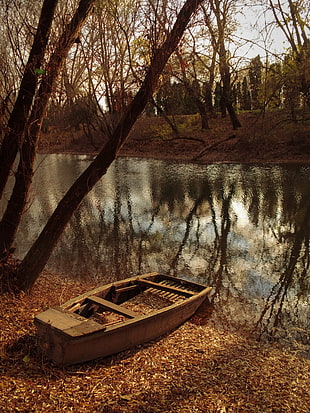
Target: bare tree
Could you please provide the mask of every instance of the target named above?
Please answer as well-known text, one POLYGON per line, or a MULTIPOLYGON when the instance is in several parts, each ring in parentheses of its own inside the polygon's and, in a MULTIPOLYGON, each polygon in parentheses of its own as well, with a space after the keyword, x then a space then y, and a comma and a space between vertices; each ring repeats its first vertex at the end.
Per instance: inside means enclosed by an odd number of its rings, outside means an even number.
POLYGON ((229 52, 226 47, 227 33, 228 28, 231 23, 232 14, 234 10, 234 1, 230 0, 209 0, 210 10, 214 15, 216 23, 215 29, 212 22, 211 15, 205 14, 206 18, 206 23, 209 27, 213 37, 213 44, 216 48, 219 61, 219 70, 221 78, 222 94, 223 103, 228 111, 233 128, 236 129, 241 126, 241 124, 238 118, 235 110, 233 104, 231 72, 229 61, 229 52))
POLYGON ((31 108, 34 98, 38 81, 38 76, 35 70, 41 67, 43 60, 55 9, 58 0, 45 0, 43 4, 37 30, 25 69, 23 77, 20 86, 19 92, 7 125, 7 131, 4 137, 0 150, 0 162, 1 166, 0 173, 0 199, 2 195, 19 147, 22 143, 24 130, 31 108))
POLYGON ((192 15, 197 9, 202 0, 187 0, 179 12, 177 18, 173 27, 162 44, 155 51, 143 82, 139 90, 119 122, 114 131, 112 136, 95 159, 70 188, 59 204, 38 238, 30 249, 19 267, 16 277, 16 286, 24 291, 31 288, 36 279, 45 265, 59 238, 72 215, 86 195, 106 172, 110 165, 116 157, 118 152, 126 141, 130 130, 152 96, 161 73, 170 56, 176 47, 192 15))
POLYGON ((310 46, 309 31, 310 27, 309 22, 309 0, 303 0, 296 2, 291 0, 285 1, 280 1, 268 0, 269 6, 272 12, 274 19, 274 23, 281 29, 291 48, 295 63, 293 70, 296 72, 295 86, 299 87, 300 92, 305 96, 308 105, 310 105, 310 78, 309 74, 310 56, 310 46))
MULTIPOLYGON (((71 20, 65 28, 63 33, 60 37, 56 48, 49 61, 49 71, 43 79, 31 109, 31 105, 35 95, 35 88, 36 84, 35 71, 32 65, 28 74, 30 82, 26 84, 25 91, 31 90, 31 95, 27 95, 28 101, 27 111, 31 110, 29 118, 25 114, 17 101, 13 111, 12 115, 18 110, 15 120, 20 119, 23 125, 15 124, 15 134, 7 136, 2 145, 3 155, 6 169, 10 168, 14 160, 19 146, 20 148, 20 157, 19 164, 15 179, 15 185, 10 199, 0 224, 0 256, 8 254, 15 237, 26 202, 28 193, 31 183, 33 172, 33 168, 36 152, 36 148, 40 132, 42 121, 44 117, 47 105, 60 71, 63 62, 66 57, 68 52, 75 40, 84 22, 91 10, 95 0, 80 0, 79 6, 71 20), (12 139, 12 144, 15 144, 13 149, 10 149, 10 136, 12 139), (20 118, 20 111, 22 111, 23 119, 20 118)), ((53 19, 49 14, 50 10, 48 6, 42 13, 45 17, 47 12, 50 25, 53 19)), ((23 97, 22 104, 26 99, 24 95, 24 90, 20 90, 23 97)), ((51 1, 46 0, 47 5, 51 5, 51 1)), ((36 45, 37 40, 33 41, 36 45)), ((38 29, 40 33, 40 25, 38 29)), ((39 39, 42 37, 38 35, 39 39)))
POLYGON ((208 116, 205 103, 203 99, 203 96, 201 92, 201 86, 198 79, 197 75, 197 71, 195 70, 195 66, 193 66, 192 76, 194 80, 190 81, 187 76, 186 63, 182 55, 178 50, 177 55, 179 62, 181 70, 182 75, 181 80, 198 110, 200 115, 201 121, 201 129, 209 129, 208 116))

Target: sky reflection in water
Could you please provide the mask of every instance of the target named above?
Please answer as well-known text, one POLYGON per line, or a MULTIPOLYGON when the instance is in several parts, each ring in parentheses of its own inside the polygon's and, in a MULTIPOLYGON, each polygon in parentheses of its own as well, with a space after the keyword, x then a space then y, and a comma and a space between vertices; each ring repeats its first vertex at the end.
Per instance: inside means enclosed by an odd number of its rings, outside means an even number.
MULTIPOLYGON (((49 269, 75 277, 91 274, 99 284, 141 273, 157 271, 183 276, 213 286, 211 320, 221 329, 255 328, 264 337, 272 337, 290 344, 301 354, 309 355, 309 326, 310 322, 309 289, 310 166, 254 166, 221 164, 201 165, 134 159, 127 158, 116 161, 105 176, 87 197, 68 226, 48 264, 49 269)), ((71 183, 85 168, 90 160, 85 156, 50 155, 40 158, 31 198, 31 204, 23 220, 22 228, 18 235, 18 256, 22 257, 71 183)))

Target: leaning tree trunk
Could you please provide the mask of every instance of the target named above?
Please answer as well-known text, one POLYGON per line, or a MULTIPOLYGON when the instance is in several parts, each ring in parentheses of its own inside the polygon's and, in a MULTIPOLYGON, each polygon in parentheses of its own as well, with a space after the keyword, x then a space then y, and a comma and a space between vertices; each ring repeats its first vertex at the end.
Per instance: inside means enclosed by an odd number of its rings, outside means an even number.
POLYGON ((38 82, 38 76, 34 69, 40 69, 42 64, 47 44, 55 10, 58 0, 44 0, 39 21, 37 30, 29 56, 28 60, 20 86, 19 92, 11 114, 7 126, 7 131, 4 137, 0 150, 0 200, 8 179, 19 148, 21 146, 25 126, 30 112, 38 82))
POLYGON ((231 90, 230 70, 226 61, 226 51, 220 53, 224 56, 222 60, 220 70, 221 74, 222 86, 223 104, 224 104, 229 114, 232 126, 234 130, 242 126, 239 120, 233 105, 233 102, 231 90))
POLYGON ((84 172, 74 183, 60 202, 39 236, 23 260, 17 272, 16 286, 23 290, 30 289, 44 267, 64 229, 67 224, 83 199, 105 173, 113 161, 116 157, 118 152, 125 142, 132 127, 150 99, 154 91, 161 73, 170 56, 176 47, 192 15, 203 0, 187 0, 178 15, 173 28, 167 36, 166 41, 155 52, 144 80, 138 92, 119 122, 109 140, 95 159, 84 172))
POLYGON ((42 123, 48 102, 59 74, 62 64, 81 29, 96 0, 80 0, 79 6, 70 22, 65 28, 49 61, 48 66, 50 69, 49 73, 43 78, 29 119, 24 126, 25 132, 24 140, 20 152, 20 159, 18 169, 16 175, 14 188, 5 212, 0 223, 0 257, 7 255, 11 248, 13 242, 25 207, 30 186, 32 181, 33 169, 36 153, 36 148, 42 123))

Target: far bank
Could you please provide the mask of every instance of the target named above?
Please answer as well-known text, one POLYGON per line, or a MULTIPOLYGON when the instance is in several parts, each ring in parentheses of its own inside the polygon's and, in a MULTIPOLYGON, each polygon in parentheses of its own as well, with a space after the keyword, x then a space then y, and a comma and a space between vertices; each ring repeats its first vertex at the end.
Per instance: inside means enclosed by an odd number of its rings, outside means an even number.
MULTIPOLYGON (((308 117, 304 114, 295 122, 291 119, 290 114, 284 111, 275 111, 270 113, 252 112, 244 112, 239 115, 243 127, 236 130, 232 129, 229 119, 218 116, 209 120, 209 129, 201 130, 199 115, 186 115, 171 117, 168 120, 162 117, 143 117, 138 120, 125 145, 120 151, 119 156, 129 156, 160 159, 166 159, 205 163, 222 162, 245 163, 309 163, 310 157, 310 114, 308 117)), ((74 131, 64 130, 60 131, 50 130, 43 134, 39 148, 40 152, 49 153, 97 153, 105 142, 105 135, 98 130, 88 131, 84 128, 74 131)))

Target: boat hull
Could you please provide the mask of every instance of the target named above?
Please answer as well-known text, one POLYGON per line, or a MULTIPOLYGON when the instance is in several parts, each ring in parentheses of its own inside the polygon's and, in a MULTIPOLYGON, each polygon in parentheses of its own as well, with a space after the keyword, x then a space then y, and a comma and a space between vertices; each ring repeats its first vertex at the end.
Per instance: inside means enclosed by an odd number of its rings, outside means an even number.
POLYGON ((112 355, 154 339, 165 334, 174 329, 183 323, 195 313, 199 307, 206 299, 210 288, 204 288, 199 292, 179 302, 159 310, 154 311, 146 315, 141 315, 117 324, 95 331, 75 336, 69 335, 60 328, 56 326, 48 319, 52 315, 39 315, 35 318, 35 322, 41 341, 42 347, 47 357, 59 365, 70 365, 112 355))

